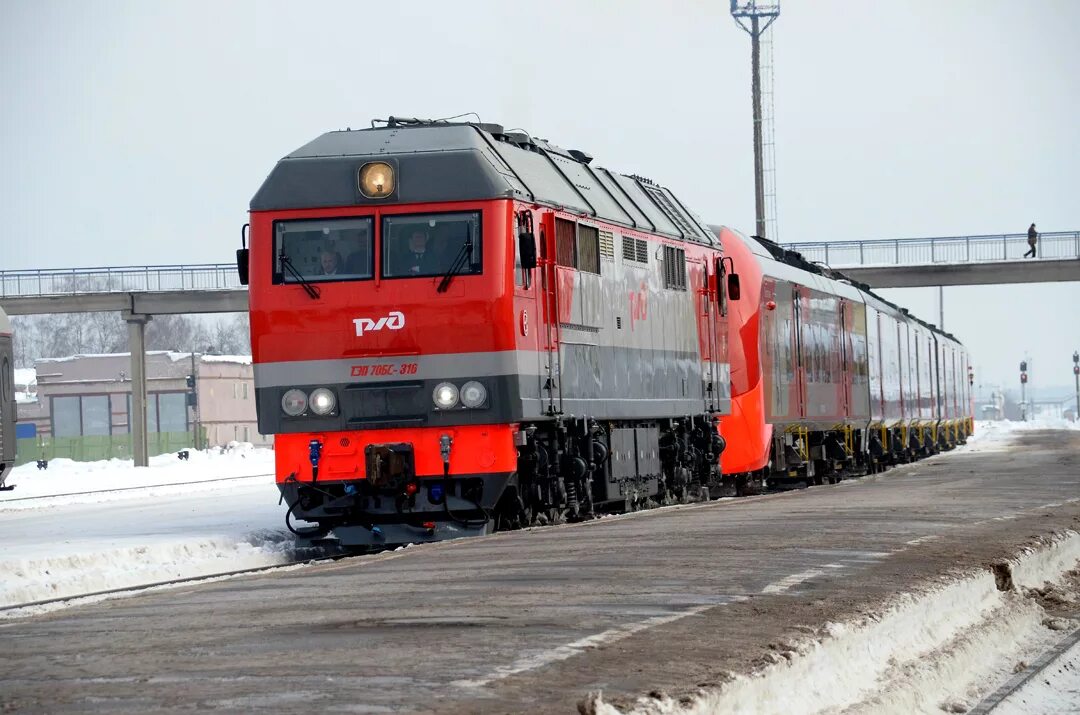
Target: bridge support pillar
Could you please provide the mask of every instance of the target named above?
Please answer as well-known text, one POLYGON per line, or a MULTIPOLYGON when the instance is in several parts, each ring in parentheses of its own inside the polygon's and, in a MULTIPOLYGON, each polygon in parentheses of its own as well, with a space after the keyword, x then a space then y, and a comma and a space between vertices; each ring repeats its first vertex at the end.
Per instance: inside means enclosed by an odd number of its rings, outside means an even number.
POLYGON ((130 423, 129 427, 131 436, 134 466, 148 467, 147 402, 147 389, 145 335, 145 325, 151 320, 151 316, 125 313, 124 318, 128 325, 132 392, 130 423))

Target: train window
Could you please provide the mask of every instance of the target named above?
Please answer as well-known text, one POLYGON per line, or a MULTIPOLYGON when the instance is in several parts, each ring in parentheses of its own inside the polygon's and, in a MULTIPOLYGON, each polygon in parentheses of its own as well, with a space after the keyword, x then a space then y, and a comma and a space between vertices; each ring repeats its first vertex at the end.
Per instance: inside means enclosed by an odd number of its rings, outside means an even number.
POLYGON ((685 251, 682 249, 671 246, 664 246, 664 263, 663 268, 665 288, 677 290, 687 290, 685 251))
POLYGON ((397 278, 442 276, 453 270, 457 275, 473 275, 482 273, 482 247, 479 212, 419 214, 384 216, 382 224, 382 277, 397 278))
POLYGON ((321 282, 363 280, 373 278, 373 218, 365 217, 311 220, 279 221, 274 224, 275 242, 273 283, 299 283, 298 275, 308 282, 321 282))

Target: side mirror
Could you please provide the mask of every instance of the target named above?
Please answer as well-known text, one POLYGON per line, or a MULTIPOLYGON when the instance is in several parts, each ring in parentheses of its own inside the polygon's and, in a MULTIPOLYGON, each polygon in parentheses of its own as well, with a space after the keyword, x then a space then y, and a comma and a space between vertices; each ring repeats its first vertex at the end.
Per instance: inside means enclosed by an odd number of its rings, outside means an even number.
POLYGON ((249 284, 249 248, 241 248, 236 251, 237 270, 240 284, 246 286, 249 284))
POLYGON ((525 270, 530 270, 537 267, 537 258, 535 238, 533 233, 529 231, 524 231, 518 234, 519 246, 519 253, 521 268, 525 270))
POLYGON ((732 273, 727 276, 727 291, 729 300, 733 301, 737 301, 740 299, 741 293, 739 274, 732 273))
POLYGON ((236 251, 237 270, 240 284, 246 286, 249 284, 249 250, 247 247, 247 233, 250 225, 245 223, 242 227, 241 234, 242 248, 236 251))

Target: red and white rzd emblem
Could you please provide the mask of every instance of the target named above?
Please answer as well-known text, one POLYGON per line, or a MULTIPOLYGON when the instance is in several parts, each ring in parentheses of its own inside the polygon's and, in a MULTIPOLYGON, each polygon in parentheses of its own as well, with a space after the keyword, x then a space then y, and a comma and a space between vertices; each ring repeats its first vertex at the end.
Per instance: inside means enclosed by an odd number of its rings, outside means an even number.
POLYGON ((363 336, 367 332, 379 331, 384 329, 391 330, 401 330, 405 325, 405 317, 403 313, 396 311, 392 311, 386 316, 378 318, 377 320, 369 318, 357 318, 352 320, 355 327, 355 333, 358 337, 363 336))

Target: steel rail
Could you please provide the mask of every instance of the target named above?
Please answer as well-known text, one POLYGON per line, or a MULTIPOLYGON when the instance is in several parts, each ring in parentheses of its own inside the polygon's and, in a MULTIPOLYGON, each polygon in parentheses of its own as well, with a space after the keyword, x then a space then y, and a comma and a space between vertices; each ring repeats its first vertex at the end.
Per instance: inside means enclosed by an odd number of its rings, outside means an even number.
POLYGON ((315 565, 334 562, 350 555, 334 555, 310 559, 299 559, 285 563, 259 567, 255 567, 167 580, 132 586, 121 587, 21 603, 0 606, 0 613, 90 598, 128 593, 137 593, 155 588, 229 577, 274 571, 301 565, 315 565))
POLYGON ((27 501, 41 499, 49 499, 73 496, 80 496, 116 492, 121 492, 164 487, 197 485, 270 476, 274 476, 274 473, 261 473, 250 475, 218 478, 185 482, 174 482, 158 484, 123 487, 80 492, 73 492, 6 499, 0 498, 0 510, 3 504, 21 501, 27 501))

